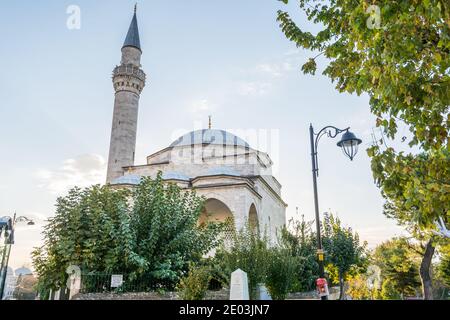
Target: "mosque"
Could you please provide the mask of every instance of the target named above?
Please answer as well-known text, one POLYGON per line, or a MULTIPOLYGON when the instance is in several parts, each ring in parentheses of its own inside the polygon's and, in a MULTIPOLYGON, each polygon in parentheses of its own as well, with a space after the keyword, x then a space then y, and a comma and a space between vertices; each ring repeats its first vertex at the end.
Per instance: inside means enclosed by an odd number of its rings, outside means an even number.
POLYGON ((106 183, 119 187, 131 187, 138 184, 143 176, 155 177, 161 171, 166 182, 175 183, 183 189, 190 190, 194 189, 198 195, 206 197, 205 211, 200 219, 212 221, 223 221, 229 218, 233 218, 238 229, 248 221, 252 227, 265 232, 274 241, 276 237, 276 230, 285 225, 287 205, 281 197, 281 185, 272 174, 273 163, 268 154, 254 149, 245 141, 239 137, 223 130, 212 129, 211 122, 208 129, 198 130, 185 134, 165 148, 147 157, 146 164, 135 165, 135 155, 139 102, 140 96, 146 84, 146 75, 141 66, 141 49, 136 9, 123 46, 121 64, 113 70, 113 84, 115 92, 115 98, 106 183))

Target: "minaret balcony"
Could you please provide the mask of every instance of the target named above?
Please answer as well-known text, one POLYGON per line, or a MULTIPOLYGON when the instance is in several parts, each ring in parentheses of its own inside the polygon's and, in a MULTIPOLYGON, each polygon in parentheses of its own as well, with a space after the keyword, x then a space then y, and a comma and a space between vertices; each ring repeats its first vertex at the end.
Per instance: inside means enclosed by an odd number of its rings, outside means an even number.
POLYGON ((135 93, 140 94, 145 86, 146 78, 146 74, 142 70, 137 67, 133 65, 120 65, 115 68, 113 72, 113 78, 114 88, 116 92, 123 91, 130 91, 135 93))
POLYGON ((144 83, 146 79, 146 75, 143 70, 133 65, 120 65, 115 68, 113 72, 113 77, 121 76, 130 77, 136 77, 144 83))

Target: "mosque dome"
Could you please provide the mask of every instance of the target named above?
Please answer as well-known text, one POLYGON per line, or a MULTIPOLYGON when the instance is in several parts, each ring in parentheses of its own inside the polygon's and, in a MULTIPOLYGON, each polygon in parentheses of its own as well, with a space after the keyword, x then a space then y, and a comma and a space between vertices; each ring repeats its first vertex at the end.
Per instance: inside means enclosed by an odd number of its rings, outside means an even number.
POLYGON ((111 182, 112 185, 138 185, 140 182, 142 178, 142 177, 138 175, 125 175, 116 179, 111 182))
POLYGON ((240 176, 240 173, 239 173, 235 170, 233 168, 227 167, 216 167, 207 171, 207 175, 221 175, 236 176, 240 176))
POLYGON ((250 148, 249 144, 245 141, 237 136, 233 134, 223 130, 209 129, 199 130, 190 132, 182 136, 172 143, 169 147, 177 147, 204 144, 218 145, 235 146, 250 148))
POLYGON ((185 181, 189 181, 190 179, 189 177, 183 174, 176 172, 164 172, 162 176, 162 179, 165 180, 176 180, 185 181))

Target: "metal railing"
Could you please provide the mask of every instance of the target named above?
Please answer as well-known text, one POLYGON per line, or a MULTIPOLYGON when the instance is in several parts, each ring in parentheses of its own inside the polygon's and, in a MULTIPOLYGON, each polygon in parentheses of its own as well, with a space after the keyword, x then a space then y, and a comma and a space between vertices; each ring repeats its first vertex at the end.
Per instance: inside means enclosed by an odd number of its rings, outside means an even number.
POLYGON ((176 284, 172 281, 155 279, 152 275, 141 275, 137 277, 133 277, 128 274, 123 274, 117 273, 113 274, 107 273, 91 273, 87 274, 82 274, 80 290, 81 293, 102 293, 113 292, 117 293, 132 292, 143 292, 166 291, 175 291, 176 284))
MULTIPOLYGON (((91 293, 122 293, 155 292, 173 292, 177 291, 177 283, 173 281, 156 279, 152 276, 147 274, 141 275, 136 278, 132 277, 130 274, 110 273, 85 273, 81 275, 80 292, 84 294, 91 293)), ((219 281, 211 280, 208 287, 208 291, 217 291, 222 289, 223 287, 219 281)))
POLYGON ((139 68, 132 65, 120 65, 122 66, 117 66, 113 71, 113 76, 122 75, 136 76, 137 77, 141 80, 145 82, 146 79, 146 75, 144 71, 143 71, 139 68))

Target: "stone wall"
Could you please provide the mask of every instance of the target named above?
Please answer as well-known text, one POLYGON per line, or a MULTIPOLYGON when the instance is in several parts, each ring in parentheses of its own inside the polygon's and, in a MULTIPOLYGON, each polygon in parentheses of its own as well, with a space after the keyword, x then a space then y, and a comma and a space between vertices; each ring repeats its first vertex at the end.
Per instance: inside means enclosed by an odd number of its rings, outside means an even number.
MULTIPOLYGON (((124 293, 120 294, 114 293, 98 293, 78 294, 74 296, 73 300, 181 300, 176 292, 169 292, 161 294, 156 292, 143 292, 141 293, 124 293)), ((206 295, 205 300, 229 300, 229 289, 225 289, 220 291, 208 291, 206 295)))
MULTIPOLYGON (((319 299, 318 295, 316 291, 309 291, 311 292, 306 292, 290 293, 287 298, 286 300, 317 300, 319 299)), ((331 287, 329 290, 330 293, 329 300, 336 300, 339 298, 339 294, 340 292, 339 287, 331 287)))

